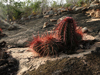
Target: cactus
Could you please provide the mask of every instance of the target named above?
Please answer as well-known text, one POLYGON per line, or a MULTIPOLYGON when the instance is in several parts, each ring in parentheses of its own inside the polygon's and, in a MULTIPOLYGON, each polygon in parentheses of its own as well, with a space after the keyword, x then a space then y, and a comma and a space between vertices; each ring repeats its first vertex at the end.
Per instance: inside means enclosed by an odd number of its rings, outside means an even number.
POLYGON ((74 22, 73 18, 69 17, 66 17, 66 18, 62 20, 58 25, 57 23, 57 26, 54 31, 56 32, 52 33, 48 34, 48 33, 41 36, 41 38, 38 34, 35 38, 34 36, 34 40, 30 43, 30 47, 32 51, 37 53, 41 56, 45 56, 58 54, 60 52, 64 50, 64 47, 67 51, 67 53, 71 53, 75 52, 75 50, 79 45, 82 39, 82 34, 83 36, 81 29, 77 27, 75 21, 74 22), (63 45, 65 46, 62 46, 63 45))
POLYGON ((47 34, 49 33, 45 34, 45 35, 40 37, 39 35, 35 37, 34 38, 34 39, 30 44, 31 51, 32 49, 34 53, 34 50, 36 52, 40 55, 38 56, 44 56, 53 55, 57 55, 60 50, 62 47, 61 48, 61 43, 60 39, 56 38, 55 38, 54 34, 47 34))
POLYGON ((0 27, 0 35, 2 33, 2 29, 0 27))
POLYGON ((75 28, 77 27, 75 21, 74 22, 73 18, 69 17, 67 17, 64 19, 58 24, 57 25, 55 29, 55 31, 58 33, 55 33, 59 36, 57 37, 61 37, 60 38, 64 44, 65 47, 66 45, 67 51, 67 52, 72 53, 70 52, 74 52, 75 49, 79 44, 82 39, 82 30, 81 32, 80 28, 75 28))

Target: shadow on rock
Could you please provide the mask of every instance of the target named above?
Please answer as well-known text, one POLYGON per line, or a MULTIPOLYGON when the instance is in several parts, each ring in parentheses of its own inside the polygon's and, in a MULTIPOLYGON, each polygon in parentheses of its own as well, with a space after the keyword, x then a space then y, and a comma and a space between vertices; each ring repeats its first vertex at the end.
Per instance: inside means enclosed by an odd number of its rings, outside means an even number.
POLYGON ((16 75, 19 67, 19 62, 17 60, 7 53, 5 49, 6 49, 6 42, 4 41, 0 43, 0 75, 16 75))
POLYGON ((4 52, 3 57, 4 58, 0 59, 0 75, 16 75, 19 67, 19 62, 14 58, 13 58, 8 54, 6 53, 8 52, 4 52))

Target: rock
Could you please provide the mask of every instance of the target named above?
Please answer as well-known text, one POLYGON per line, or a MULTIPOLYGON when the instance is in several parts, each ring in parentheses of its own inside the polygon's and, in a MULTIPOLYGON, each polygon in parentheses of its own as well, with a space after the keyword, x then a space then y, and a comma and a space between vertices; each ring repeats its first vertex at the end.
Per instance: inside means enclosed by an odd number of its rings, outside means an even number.
POLYGON ((36 18, 42 18, 44 16, 42 15, 37 15, 36 18))
POLYGON ((51 22, 56 22, 58 20, 54 19, 50 19, 51 22))
POLYGON ((59 74, 63 71, 59 70, 57 70, 53 72, 52 75, 61 75, 59 74))
POLYGON ((94 39, 96 38, 91 35, 84 34, 83 36, 83 40, 96 40, 94 39))
POLYGON ((67 12, 68 10, 64 8, 61 8, 61 12, 67 12))
POLYGON ((95 10, 94 9, 89 13, 91 17, 95 17, 95 10))
MULTIPOLYGON (((35 62, 34 60, 33 57, 39 56, 34 53, 27 51, 29 48, 12 48, 7 50, 8 53, 11 54, 13 58, 16 58, 18 60, 20 64, 19 64, 19 69, 18 69, 19 71, 17 72, 17 75, 22 75, 26 71, 29 70, 32 65, 33 61, 35 62), (33 60, 33 61, 32 61, 33 60)), ((34 66, 35 66, 36 64, 34 66)))
POLYGON ((95 14, 95 17, 98 18, 100 17, 100 10, 98 8, 95 14))
POLYGON ((24 21, 25 19, 26 18, 22 17, 21 20, 24 21))
POLYGON ((45 15, 54 15, 54 13, 53 9, 51 9, 44 14, 45 15))
POLYGON ((100 6, 100 3, 92 2, 89 7, 89 9, 97 9, 98 8, 99 10, 100 6))
POLYGON ((46 15, 43 17, 47 18, 51 16, 52 15, 46 15))
POLYGON ((54 14, 56 16, 59 14, 54 14))
POLYGON ((13 25, 13 22, 11 22, 11 25, 13 25))
POLYGON ((22 47, 27 45, 27 42, 28 38, 22 38, 24 39, 19 39, 16 44, 18 48, 19 47, 22 47))
POLYGON ((60 9, 57 13, 58 14, 60 15, 61 13, 60 9))
POLYGON ((92 29, 88 29, 88 32, 91 33, 94 31, 92 29))
POLYGON ((76 8, 75 9, 76 12, 81 12, 83 8, 84 7, 78 7, 76 8))
POLYGON ((43 28, 46 28, 48 26, 48 22, 44 22, 43 28))
POLYGON ((63 19, 67 17, 68 16, 64 16, 62 17, 57 20, 57 24, 61 22, 63 19))
POLYGON ((87 11, 87 14, 90 14, 88 16, 99 18, 100 16, 100 9, 95 9, 97 10, 92 9, 92 10, 87 11))
POLYGON ((49 13, 49 15, 54 15, 54 11, 52 10, 50 10, 49 13))
POLYGON ((90 4, 94 4, 99 3, 99 0, 95 0, 90 4))
POLYGON ((100 54, 100 46, 100 42, 98 42, 94 45, 99 45, 99 46, 96 47, 95 51, 90 52, 94 54, 94 53, 96 54, 100 54))
POLYGON ((75 6, 71 9, 74 10, 78 7, 76 6, 75 6))
POLYGON ((96 37, 95 35, 95 40, 100 41, 100 31, 96 37))
POLYGON ((83 27, 85 28, 82 28, 82 32, 84 33, 88 32, 88 28, 87 27, 83 27))
POLYGON ((98 53, 100 53, 100 47, 96 47, 97 54, 98 53))

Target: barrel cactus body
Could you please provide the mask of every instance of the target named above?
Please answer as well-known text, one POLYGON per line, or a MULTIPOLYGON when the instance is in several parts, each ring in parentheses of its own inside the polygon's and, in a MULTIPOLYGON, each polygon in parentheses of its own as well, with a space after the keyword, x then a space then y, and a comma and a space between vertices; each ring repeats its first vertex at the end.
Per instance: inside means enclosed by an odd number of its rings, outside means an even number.
POLYGON ((37 52, 40 56, 44 56, 57 55, 58 53, 59 51, 60 53, 61 45, 61 41, 60 40, 55 38, 54 35, 55 34, 46 34, 46 35, 39 37, 41 36, 34 37, 34 40, 30 43, 30 47, 33 52, 37 52))
POLYGON ((74 51, 75 49, 79 44, 79 43, 82 39, 82 32, 80 28, 77 28, 75 21, 74 22, 73 18, 69 17, 66 17, 66 18, 62 20, 58 25, 57 23, 57 28, 56 26, 55 31, 58 33, 56 33, 58 36, 58 38, 59 36, 64 44, 65 47, 66 45, 67 51, 70 51, 68 52, 72 51, 71 52, 74 51))

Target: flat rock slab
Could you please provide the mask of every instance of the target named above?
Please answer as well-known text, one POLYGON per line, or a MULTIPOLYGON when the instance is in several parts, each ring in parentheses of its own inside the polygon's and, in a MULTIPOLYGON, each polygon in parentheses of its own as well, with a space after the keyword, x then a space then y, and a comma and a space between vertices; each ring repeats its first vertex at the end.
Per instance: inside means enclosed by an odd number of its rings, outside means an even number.
POLYGON ((70 56, 70 58, 77 57, 77 58, 82 57, 87 54, 91 53, 91 51, 95 50, 97 46, 100 46, 100 42, 96 43, 92 48, 92 49, 87 50, 84 52, 82 52, 78 54, 66 55, 68 54, 60 54, 59 57, 55 56, 47 57, 38 57, 38 55, 33 52, 26 51, 30 48, 12 48, 7 50, 8 53, 12 55, 12 57, 18 60, 19 62, 19 72, 18 70, 17 75, 21 75, 27 71, 31 71, 38 68, 39 66, 46 63, 46 61, 50 60, 51 61, 52 61, 65 58, 69 58, 70 56))
POLYGON ((100 18, 93 18, 95 19, 91 19, 86 22, 88 22, 99 21, 100 21, 100 18))
POLYGON ((92 36, 93 35, 83 34, 83 40, 94 40, 96 38, 92 36))

